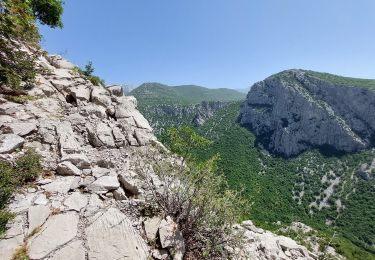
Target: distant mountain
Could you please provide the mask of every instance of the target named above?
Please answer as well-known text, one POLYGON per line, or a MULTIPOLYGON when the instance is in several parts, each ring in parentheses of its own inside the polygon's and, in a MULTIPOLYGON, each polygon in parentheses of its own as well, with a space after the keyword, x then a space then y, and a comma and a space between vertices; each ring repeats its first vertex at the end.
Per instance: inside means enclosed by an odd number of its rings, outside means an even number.
POLYGON ((187 125, 197 126, 201 125, 217 111, 222 109, 233 102, 245 99, 246 94, 230 89, 223 88, 217 89, 210 89, 198 86, 192 85, 175 86, 173 87, 157 83, 145 83, 130 92, 128 95, 132 95, 137 98, 139 110, 143 113, 154 129, 156 135, 160 136, 166 128, 187 125))
POLYGON ((258 142, 270 152, 287 156, 295 155, 310 149, 318 148, 325 152, 353 152, 369 148, 375 144, 375 80, 357 79, 316 72, 299 70, 289 70, 277 74, 255 84, 247 96, 247 100, 241 109, 240 124, 248 128, 255 133, 258 142))
POLYGON ((170 86, 157 83, 145 83, 140 86, 129 93, 129 95, 132 95, 136 97, 140 104, 179 104, 183 105, 196 104, 200 103, 203 101, 235 101, 244 99, 246 95, 245 94, 232 89, 221 88, 217 89, 211 89, 193 85, 170 86))

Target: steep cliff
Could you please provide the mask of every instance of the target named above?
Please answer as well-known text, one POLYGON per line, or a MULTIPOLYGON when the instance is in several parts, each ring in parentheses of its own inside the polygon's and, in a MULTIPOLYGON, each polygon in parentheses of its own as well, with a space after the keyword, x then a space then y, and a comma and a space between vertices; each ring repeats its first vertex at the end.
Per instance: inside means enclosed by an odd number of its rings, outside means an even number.
POLYGON ((301 70, 289 70, 274 75, 254 85, 249 92, 246 100, 243 104, 239 118, 240 124, 248 128, 255 133, 258 142, 271 153, 282 155, 287 157, 296 155, 309 149, 317 148, 326 153, 354 152, 374 146, 375 140, 375 81, 355 79, 301 70))

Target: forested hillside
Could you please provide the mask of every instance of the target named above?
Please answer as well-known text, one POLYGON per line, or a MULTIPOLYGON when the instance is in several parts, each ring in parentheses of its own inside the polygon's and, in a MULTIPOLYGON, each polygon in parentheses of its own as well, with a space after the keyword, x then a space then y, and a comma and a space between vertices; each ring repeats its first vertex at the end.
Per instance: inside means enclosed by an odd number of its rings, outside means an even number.
POLYGON ((373 259, 375 251, 373 245, 375 241, 374 224, 375 207, 373 203, 375 196, 375 180, 364 177, 361 173, 361 166, 369 168, 375 155, 373 151, 369 151, 337 157, 333 156, 325 156, 315 150, 304 153, 292 159, 284 159, 279 157, 271 156, 267 151, 259 149, 255 144, 256 137, 249 131, 236 123, 241 103, 237 102, 218 112, 197 130, 215 143, 206 151, 196 151, 198 156, 202 158, 218 153, 221 158, 219 168, 226 177, 233 189, 243 189, 243 195, 252 205, 247 217, 266 228, 276 230, 281 227, 275 223, 281 221, 282 225, 287 225, 293 221, 300 221, 322 231, 321 236, 330 239, 335 231, 339 234, 333 241, 339 252, 351 259, 373 259))

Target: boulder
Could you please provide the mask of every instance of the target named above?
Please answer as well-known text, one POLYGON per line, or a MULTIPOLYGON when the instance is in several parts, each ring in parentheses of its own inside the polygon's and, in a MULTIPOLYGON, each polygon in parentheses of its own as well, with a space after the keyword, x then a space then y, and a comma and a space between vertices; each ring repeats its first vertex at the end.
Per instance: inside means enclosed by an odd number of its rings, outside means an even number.
POLYGON ((80 151, 80 144, 78 143, 72 128, 71 123, 67 121, 62 121, 56 128, 56 129, 59 139, 60 150, 62 155, 79 153, 80 151))
POLYGON ((63 245, 71 240, 77 235, 78 227, 78 222, 79 218, 77 214, 72 212, 65 213, 67 214, 52 215, 43 226, 40 232, 35 236, 31 239, 28 254, 31 259, 40 259, 45 257, 54 250, 63 245))
POLYGON ((96 126, 90 125, 86 125, 87 129, 89 141, 94 147, 106 146, 107 147, 112 148, 116 147, 114 139, 112 133, 112 129, 106 124, 102 122, 99 122, 96 126))
POLYGON ((84 101, 88 102, 90 99, 90 94, 91 90, 89 87, 82 85, 78 85, 80 86, 76 86, 70 89, 70 93, 75 100, 78 101, 84 101))
POLYGON ((94 86, 91 92, 91 102, 92 102, 97 105, 99 105, 105 107, 110 106, 112 102, 111 100, 109 91, 103 87, 99 86, 94 86))
POLYGON ((121 211, 116 208, 109 208, 106 212, 96 219, 85 231, 87 239, 88 254, 88 258, 92 260, 113 259, 135 259, 144 260, 148 259, 148 247, 141 237, 133 227, 131 222, 121 211))
POLYGON ((22 122, 8 123, 4 124, 4 127, 8 128, 11 132, 12 133, 21 136, 25 136, 33 132, 37 129, 37 125, 35 121, 30 121, 26 122, 22 122))
POLYGON ((111 171, 110 169, 99 167, 98 168, 97 166, 92 169, 92 174, 95 178, 99 178, 106 175, 109 175, 111 171))
POLYGON ((110 85, 112 86, 107 86, 107 88, 111 93, 112 95, 119 96, 123 96, 124 94, 122 86, 118 85, 110 85))
POLYGON ((59 55, 52 55, 48 57, 48 58, 51 64, 57 68, 62 69, 64 69, 73 70, 76 66, 72 63, 64 59, 59 55))
POLYGON ((46 191, 54 193, 54 192, 61 193, 66 193, 70 190, 72 185, 78 177, 78 179, 80 179, 79 177, 69 176, 63 177, 61 177, 54 180, 52 182, 45 185, 43 187, 46 191))
POLYGON ((88 189, 92 192, 96 193, 101 194, 107 193, 108 191, 115 190, 120 187, 120 184, 116 176, 104 176, 102 177, 101 177, 92 183, 88 185, 88 189))
POLYGON ((64 155, 61 159, 61 162, 67 161, 70 162, 78 168, 81 169, 87 169, 91 167, 90 162, 88 158, 85 154, 81 153, 77 154, 68 154, 64 155))
POLYGON ((79 169, 69 161, 63 161, 57 165, 56 172, 60 175, 64 175, 66 176, 71 175, 80 176, 82 172, 81 171, 80 169, 79 169))
POLYGON ((3 134, 1 135, 0 136, 0 154, 6 153, 10 153, 14 151, 18 148, 22 147, 25 141, 23 138, 15 134, 3 134))
POLYGON ((140 193, 137 185, 138 185, 137 181, 128 174, 122 173, 123 174, 119 174, 118 178, 120 182, 124 189, 133 195, 137 195, 140 193))

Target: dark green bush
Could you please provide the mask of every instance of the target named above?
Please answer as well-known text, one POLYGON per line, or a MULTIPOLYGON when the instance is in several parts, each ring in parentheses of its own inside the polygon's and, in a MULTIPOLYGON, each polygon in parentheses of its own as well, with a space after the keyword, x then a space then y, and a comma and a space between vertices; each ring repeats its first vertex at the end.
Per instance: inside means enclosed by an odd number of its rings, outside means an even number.
POLYGON ((33 150, 30 149, 25 152, 26 153, 17 159, 15 165, 13 166, 5 162, 0 161, 0 235, 5 231, 5 227, 7 223, 14 215, 6 210, 6 206, 14 191, 19 187, 29 182, 34 181, 41 172, 42 168, 40 161, 41 157, 33 150))

